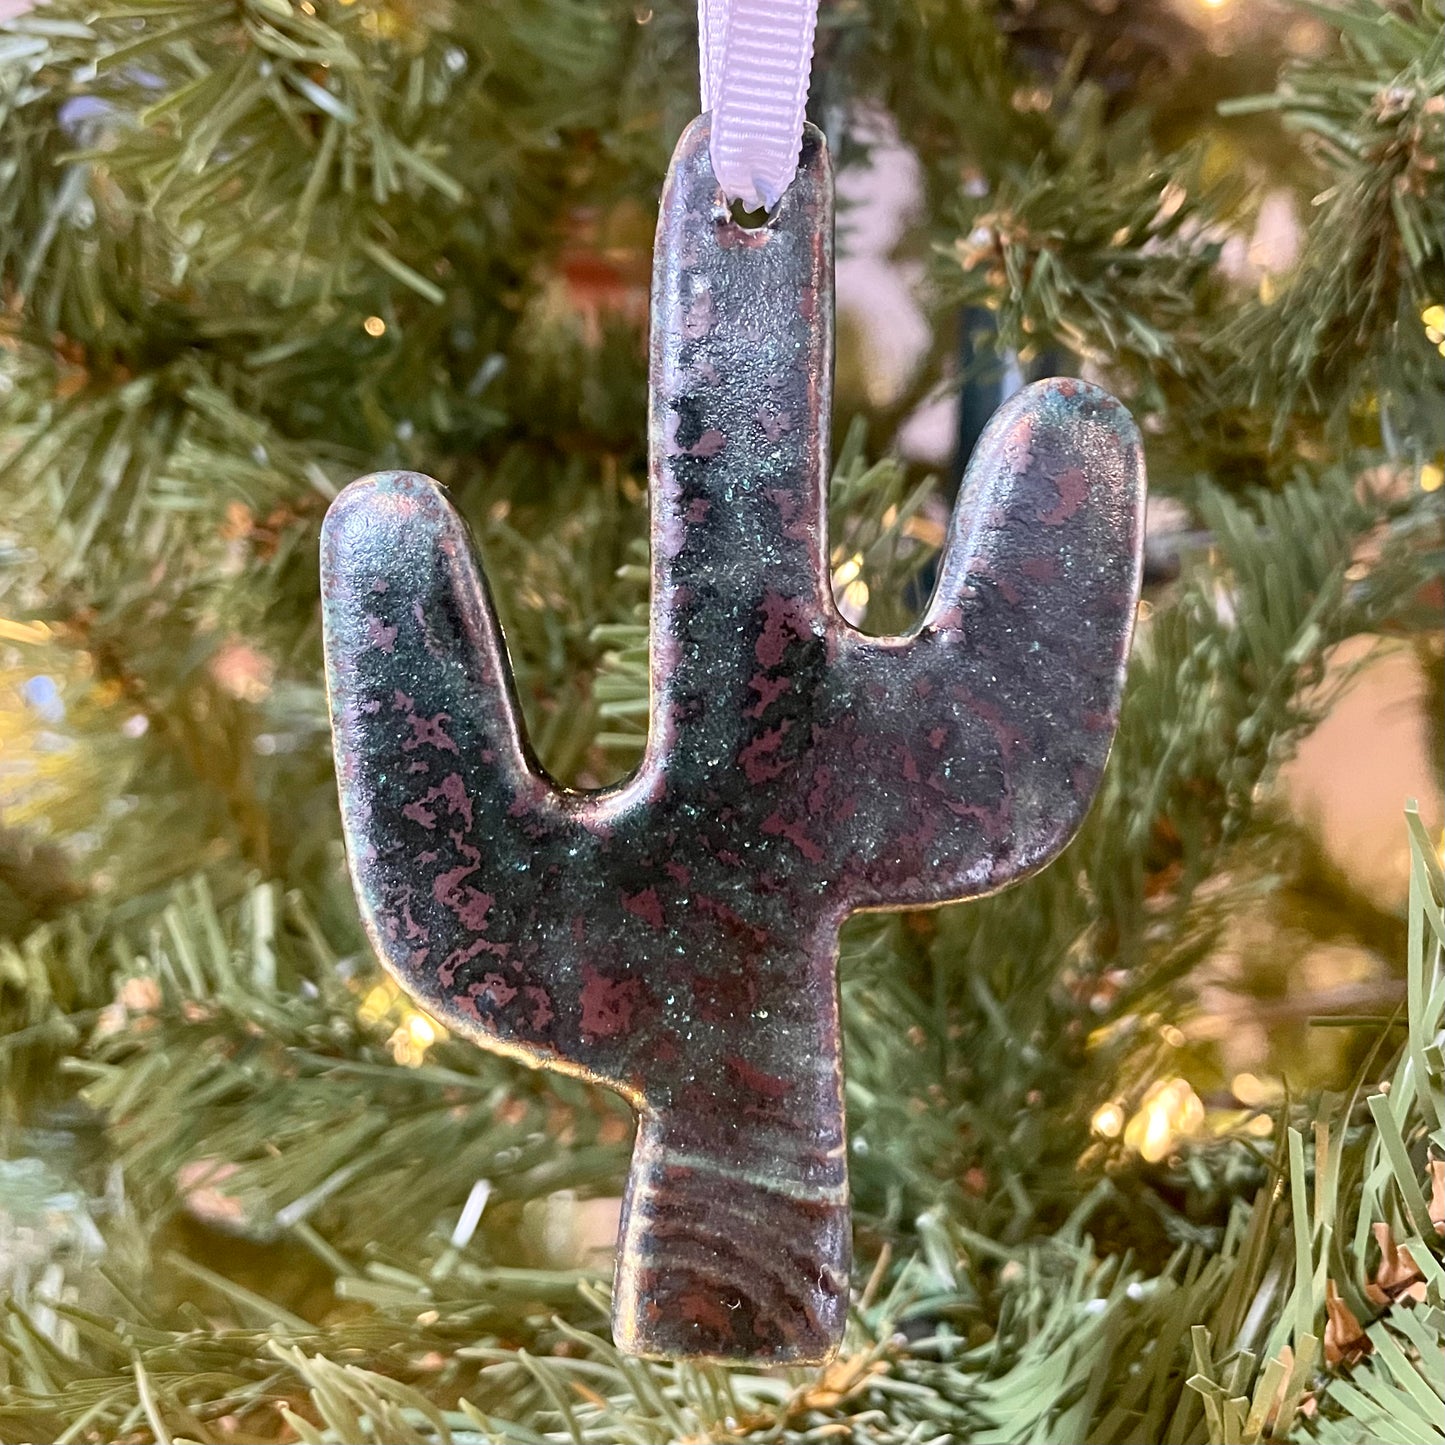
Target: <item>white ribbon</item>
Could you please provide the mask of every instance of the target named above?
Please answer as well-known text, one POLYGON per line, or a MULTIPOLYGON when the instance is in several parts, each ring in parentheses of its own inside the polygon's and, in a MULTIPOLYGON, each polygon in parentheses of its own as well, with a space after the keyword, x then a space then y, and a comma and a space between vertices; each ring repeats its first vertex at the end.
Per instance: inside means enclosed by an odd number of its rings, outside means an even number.
POLYGON ((800 153, 804 112, 808 93, 818 0, 698 0, 702 110, 712 112, 710 155, 715 176, 729 200, 740 200, 748 209, 773 208, 794 177, 800 153))

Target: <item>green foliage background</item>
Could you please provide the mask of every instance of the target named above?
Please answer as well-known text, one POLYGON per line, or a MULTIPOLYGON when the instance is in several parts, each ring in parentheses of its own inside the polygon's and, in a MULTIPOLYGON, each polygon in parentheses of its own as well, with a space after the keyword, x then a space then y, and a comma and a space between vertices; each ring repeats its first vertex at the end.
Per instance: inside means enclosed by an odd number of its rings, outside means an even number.
POLYGON ((1442 362, 1425 320, 1445 296, 1441 162, 1445 51, 1438 0, 1269 7, 1222 56, 1196 13, 1167 1, 841 0, 822 9, 814 108, 846 170, 884 112, 919 160, 921 201, 898 250, 923 265, 936 336, 897 399, 871 401, 842 357, 832 523, 840 557, 862 556, 872 630, 905 625, 909 580, 927 563, 934 482, 898 456, 898 430, 920 400, 953 385, 958 309, 988 308, 1002 349, 1023 357, 1060 347, 1123 395, 1147 431, 1151 485, 1187 517, 1141 623, 1119 738, 1099 803, 1064 859, 1020 888, 967 908, 855 921, 843 944, 852 1161, 861 1272, 850 1348, 835 1368, 787 1377, 629 1362, 606 1343, 601 1276, 560 1245, 580 1197, 616 1194, 631 1126, 615 1100, 442 1040, 422 1051, 364 948, 340 853, 318 649, 316 535, 327 501, 358 472, 407 466, 444 480, 475 525, 499 597, 534 742, 559 777, 591 784, 624 774, 641 749, 646 704, 643 296, 657 187, 694 98, 692 9, 583 0, 56 0, 0 28, 0 805, 0 1119, 8 1313, 0 1341, 0 1440, 1049 1441, 1442 1440, 1440 1238, 1442 939, 1438 858, 1417 825, 1409 918, 1338 889, 1295 925, 1370 933, 1398 957, 1408 1010, 1357 1027, 1354 1092, 1286 1105, 1272 1144, 1240 1115, 1156 1164, 1090 1132, 1094 1111, 1181 1067, 1175 1026, 1230 917, 1303 876, 1310 844, 1270 802, 1273 771, 1327 709, 1330 649, 1360 635, 1409 638, 1439 683, 1440 498, 1442 362), (1297 261, 1269 283, 1232 278, 1220 255, 1272 184, 1294 186, 1306 224, 1297 261), (1419 1297, 1369 1292, 1387 1261, 1375 1224, 1413 1260, 1419 1297), (1326 1354, 1327 1295, 1353 1313, 1371 1344, 1326 1354), (479 1229, 456 1229, 477 1181, 490 1187, 479 1229), (60 688, 49 718, 25 698, 40 673, 60 688))

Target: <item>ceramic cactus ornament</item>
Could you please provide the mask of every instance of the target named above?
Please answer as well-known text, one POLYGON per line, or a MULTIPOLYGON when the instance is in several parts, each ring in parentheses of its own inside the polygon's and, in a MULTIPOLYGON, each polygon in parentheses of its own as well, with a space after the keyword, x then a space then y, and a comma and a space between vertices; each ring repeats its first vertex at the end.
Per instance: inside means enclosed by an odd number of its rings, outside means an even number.
POLYGON ((821 1362, 839 1346, 849 1297, 850 1235, 836 961, 839 926, 851 911, 933 904, 988 894, 1041 868, 1068 842, 1093 798, 1112 739, 1138 592, 1144 479, 1139 435, 1124 408, 1097 388, 1071 379, 1038 383, 1001 408, 972 458, 926 616, 906 637, 866 637, 841 618, 830 590, 825 516, 832 356, 832 180, 822 136, 808 127, 796 178, 763 228, 735 225, 710 167, 706 116, 682 135, 662 197, 653 289, 650 420, 652 533, 651 716, 645 759, 629 781, 594 793, 568 791, 547 778, 525 740, 503 639, 465 526, 437 484, 415 473, 382 473, 357 481, 332 504, 322 542, 327 667, 345 833, 360 906, 375 949, 400 986, 449 1028, 528 1062, 610 1084, 634 1104, 639 1124, 621 1229, 613 1307, 616 1341, 634 1354, 783 1363, 821 1362))

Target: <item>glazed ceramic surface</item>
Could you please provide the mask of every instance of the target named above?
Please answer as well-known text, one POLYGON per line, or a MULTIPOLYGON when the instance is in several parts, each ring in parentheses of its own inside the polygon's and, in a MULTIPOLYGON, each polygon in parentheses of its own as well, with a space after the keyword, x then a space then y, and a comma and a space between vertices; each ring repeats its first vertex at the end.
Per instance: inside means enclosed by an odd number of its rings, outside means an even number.
POLYGON ((848 1303, 850 1239, 836 963, 839 926, 851 910, 929 905, 990 893, 1042 867, 1067 843, 1093 798, 1113 734, 1138 591, 1144 477, 1139 436, 1126 411, 1097 388, 1067 379, 1032 386, 1000 409, 972 459, 927 614, 907 637, 866 637, 841 619, 830 590, 825 518, 832 354, 832 180, 821 135, 809 128, 797 178, 766 227, 746 231, 730 220, 709 167, 706 117, 681 138, 663 194, 655 263, 651 354, 652 704, 646 759, 626 784, 591 794, 557 787, 535 761, 524 736, 503 640, 466 527, 432 480, 388 472, 355 482, 332 505, 322 540, 327 662, 345 833, 360 906, 378 954, 402 987, 448 1027, 531 1062, 604 1081, 631 1099, 640 1120, 621 1233, 613 1311, 617 1343, 633 1353, 778 1362, 822 1361, 838 1347, 848 1303))

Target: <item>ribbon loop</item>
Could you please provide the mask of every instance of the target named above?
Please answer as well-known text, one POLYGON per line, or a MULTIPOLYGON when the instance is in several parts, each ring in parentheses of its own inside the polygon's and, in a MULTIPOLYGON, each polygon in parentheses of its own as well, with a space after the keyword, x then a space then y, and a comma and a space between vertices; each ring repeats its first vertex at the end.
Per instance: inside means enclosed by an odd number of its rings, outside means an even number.
POLYGON ((702 108, 712 112, 710 155, 714 173, 726 196, 751 208, 774 208, 796 173, 810 76, 818 0, 698 0, 702 108))

